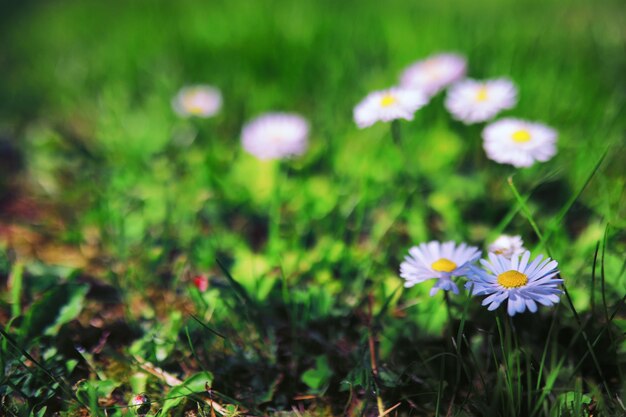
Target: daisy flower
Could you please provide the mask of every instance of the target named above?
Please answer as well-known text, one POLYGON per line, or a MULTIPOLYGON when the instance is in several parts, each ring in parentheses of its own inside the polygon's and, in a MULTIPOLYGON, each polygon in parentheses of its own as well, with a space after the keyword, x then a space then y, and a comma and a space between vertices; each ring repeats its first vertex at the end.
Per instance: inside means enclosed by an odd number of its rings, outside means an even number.
POLYGON ((378 121, 388 122, 397 119, 401 119, 412 120, 414 113, 428 102, 427 96, 419 90, 397 87, 393 87, 385 90, 376 91, 369 94, 355 107, 353 113, 355 122, 359 128, 369 127, 378 121))
POLYGON ((537 312, 537 303, 548 306, 559 302, 559 295, 563 292, 558 286, 563 280, 554 278, 559 272, 557 268, 558 263, 550 258, 543 259, 541 255, 530 263, 530 251, 526 251, 520 256, 516 255, 509 259, 502 255, 488 254, 489 260, 480 261, 486 270, 474 266, 470 267, 466 288, 470 290, 473 295, 488 295, 482 302, 483 307, 488 305, 488 310, 492 311, 499 307, 504 301, 508 300, 507 311, 510 316, 524 312, 526 308, 532 312, 537 312))
POLYGON ((179 116, 184 117, 195 116, 205 118, 215 115, 220 109, 222 105, 222 97, 220 92, 217 88, 207 85, 195 85, 182 88, 172 100, 172 106, 174 110, 179 116))
POLYGON ((482 134, 484 141, 483 146, 489 158, 499 163, 512 165, 518 168, 531 166, 536 161, 544 162, 552 158, 556 153, 556 142, 558 134, 554 129, 542 124, 511 118, 504 118, 486 126, 482 134))
POLYGON ((292 113, 266 113, 252 120, 243 127, 241 139, 244 150, 262 160, 276 159, 280 159, 303 154, 306 150, 308 146, 309 123, 299 115, 292 113))
POLYGON ((400 266, 400 276, 406 280, 405 287, 411 287, 416 284, 432 279, 438 280, 429 292, 432 297, 438 290, 452 291, 456 295, 459 291, 457 285, 452 281, 452 277, 465 275, 469 265, 480 257, 481 253, 479 249, 462 243, 458 246, 452 241, 442 243, 434 241, 410 248, 408 255, 400 266))
POLYGON ((405 69, 401 75, 401 79, 400 84, 402 87, 419 89, 429 96, 434 95, 447 86, 459 80, 465 76, 467 63, 465 57, 452 53, 440 53, 414 63, 405 69))
POLYGON ((501 235, 489 246, 488 250, 492 253, 502 255, 509 259, 513 256, 521 254, 527 250, 523 246, 523 241, 520 235, 513 236, 507 235, 501 235))
POLYGON ((455 119, 459 120, 467 124, 471 124, 485 121, 490 119, 497 115, 502 110, 513 108, 517 102, 517 89, 511 80, 504 78, 490 80, 480 81, 469 79, 458 82, 449 89, 445 102, 445 106, 455 119))

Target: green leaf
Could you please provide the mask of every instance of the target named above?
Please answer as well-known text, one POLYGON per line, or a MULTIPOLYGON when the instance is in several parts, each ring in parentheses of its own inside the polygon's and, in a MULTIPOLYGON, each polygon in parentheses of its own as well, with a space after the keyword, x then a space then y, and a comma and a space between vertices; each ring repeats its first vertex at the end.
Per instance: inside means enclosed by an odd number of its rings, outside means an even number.
POLYGON ((38 411, 32 410, 31 409, 30 416, 33 417, 43 417, 46 415, 47 407, 48 406, 42 406, 38 411))
POLYGON ((585 394, 580 391, 568 391, 558 396, 554 407, 553 407, 551 415, 556 416, 564 415, 563 411, 567 411, 566 415, 578 415, 583 411, 584 407, 592 402, 592 398, 588 395, 585 394))
POLYGON ((98 398, 108 398, 112 393, 115 389, 121 385, 121 383, 110 379, 105 380, 87 380, 82 383, 77 389, 77 394, 83 396, 80 398, 89 398, 89 394, 94 395, 98 398))
POLYGON ((13 267, 11 271, 10 278, 11 300, 11 311, 12 317, 16 317, 20 315, 21 309, 22 284, 23 278, 24 264, 18 261, 13 267))
POLYGON ((30 341, 34 337, 45 335, 51 336, 57 334, 61 327, 65 324, 76 318, 82 309, 85 297, 88 291, 88 286, 75 284, 65 284, 54 288, 47 293, 42 299, 34 303, 30 308, 20 329, 21 337, 21 341, 30 341))
POLYGON ((161 411, 161 415, 167 415, 168 412, 179 404, 189 395, 206 392, 206 386, 212 386, 213 376, 210 372, 206 371, 195 374, 188 378, 181 384, 171 389, 166 398, 163 407, 161 411))
POLYGON ((301 378, 304 383, 313 391, 318 392, 323 391, 327 385, 329 380, 332 375, 332 371, 325 356, 318 356, 316 359, 316 364, 315 368, 307 370, 303 374, 301 378))

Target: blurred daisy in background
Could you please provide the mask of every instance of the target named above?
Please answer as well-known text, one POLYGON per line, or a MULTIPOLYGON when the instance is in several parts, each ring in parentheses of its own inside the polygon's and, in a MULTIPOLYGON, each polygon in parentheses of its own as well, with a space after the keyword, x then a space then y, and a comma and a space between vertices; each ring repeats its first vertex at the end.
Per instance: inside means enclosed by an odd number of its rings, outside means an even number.
POLYGON ((370 126, 379 121, 387 122, 398 119, 412 120, 415 112, 422 107, 428 102, 428 97, 420 91, 415 89, 408 89, 397 87, 393 87, 385 90, 376 91, 369 94, 354 108, 354 120, 359 128, 365 128, 370 126))
POLYGON ((507 235, 501 235, 489 246, 488 251, 498 255, 502 255, 509 259, 513 256, 520 255, 526 250, 523 246, 523 241, 520 235, 513 236, 507 235))
POLYGON ((459 291, 457 285, 452 281, 452 277, 465 275, 470 264, 476 261, 482 253, 477 247, 469 246, 464 243, 458 245, 451 241, 443 243, 432 241, 411 248, 408 255, 400 266, 400 276, 406 280, 405 287, 411 287, 416 284, 432 279, 438 280, 429 292, 432 297, 438 290, 452 291, 456 295, 459 291))
POLYGON ((523 312, 527 309, 532 312, 537 312, 537 303, 548 306, 559 302, 559 297, 563 291, 558 287, 564 280, 554 278, 559 272, 557 268, 558 263, 550 258, 543 259, 541 255, 529 264, 530 252, 526 251, 520 256, 514 256, 510 259, 502 255, 488 254, 489 261, 484 259, 480 261, 485 269, 474 266, 470 267, 466 288, 471 290, 472 295, 488 295, 482 302, 483 307, 488 305, 488 310, 492 311, 499 307, 503 302, 508 300, 507 311, 510 316, 523 312))
POLYGON ((434 95, 447 86, 461 79, 465 76, 467 64, 465 57, 452 53, 440 53, 419 61, 415 62, 406 68, 401 75, 400 85, 405 88, 414 88, 419 90, 430 96, 434 95))
POLYGON ((467 79, 459 82, 450 87, 447 94, 445 102, 445 106, 454 118, 468 124, 483 122, 491 119, 503 110, 510 109, 516 105, 517 101, 517 89, 511 80, 504 78, 481 81, 467 79))
POLYGON ((172 100, 172 106, 174 110, 179 116, 184 117, 194 116, 203 118, 207 118, 213 116, 218 113, 222 105, 222 96, 220 92, 217 88, 207 85, 195 85, 182 88, 172 100))
POLYGON ((511 118, 504 118, 486 126, 482 134, 484 141, 483 145, 487 155, 491 159, 499 163, 512 165, 519 168, 532 166, 535 161, 545 162, 553 157, 556 153, 556 142, 558 134, 554 129, 542 124, 511 118))
POLYGON ((243 127, 241 139, 244 150, 262 160, 276 159, 280 159, 303 154, 308 148, 309 123, 299 115, 291 113, 266 113, 252 120, 243 127))

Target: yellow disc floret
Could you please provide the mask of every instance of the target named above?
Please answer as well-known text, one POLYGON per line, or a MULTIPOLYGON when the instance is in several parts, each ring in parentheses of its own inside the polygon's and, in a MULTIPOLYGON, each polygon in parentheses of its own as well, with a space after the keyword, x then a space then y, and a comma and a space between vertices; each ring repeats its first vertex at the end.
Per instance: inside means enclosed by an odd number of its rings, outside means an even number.
POLYGON ((390 94, 386 94, 381 98, 380 103, 380 105, 383 107, 388 107, 396 103, 397 99, 392 95, 390 94))
POLYGON ((476 94, 476 100, 481 102, 487 100, 488 98, 488 91, 486 87, 484 86, 483 86, 479 88, 476 94))
POLYGON ((432 263, 431 267, 436 271, 441 272, 446 272, 448 273, 454 271, 457 267, 456 263, 455 263, 448 259, 444 258, 441 258, 436 261, 432 263))
POLYGON ((205 109, 201 102, 201 97, 198 91, 187 92, 183 98, 183 105, 186 111, 192 114, 202 114, 205 109))
POLYGON ((529 131, 524 129, 523 129, 515 131, 512 135, 512 138, 514 142, 520 143, 524 143, 530 141, 531 139, 531 135, 529 131))
POLYGON ((509 270, 498 275, 497 280, 499 284, 506 288, 516 288, 521 287, 527 284, 528 280, 527 275, 515 270, 509 270))

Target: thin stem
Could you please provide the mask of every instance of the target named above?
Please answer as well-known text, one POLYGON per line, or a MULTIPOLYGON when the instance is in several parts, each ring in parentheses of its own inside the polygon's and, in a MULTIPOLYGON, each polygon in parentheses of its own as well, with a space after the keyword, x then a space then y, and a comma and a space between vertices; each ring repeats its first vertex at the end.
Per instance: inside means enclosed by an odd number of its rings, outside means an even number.
POLYGON ((401 128, 399 120, 393 120, 391 123, 391 135, 394 142, 397 146, 401 146, 401 128))
MULTIPOLYGON (((611 397, 612 395, 607 383, 601 367, 595 354, 593 350, 593 347, 590 342, 581 319, 573 303, 573 301, 564 282, 563 282, 562 287, 566 296, 569 306, 572 312, 577 323, 581 330, 581 333, 592 359, 598 373, 602 380, 604 389, 605 389, 608 396, 611 397)), ((608 322, 608 316, 607 318, 607 324, 608 322)), ((557 277, 561 277, 557 275, 557 277)))
POLYGON ((274 249, 278 243, 280 235, 281 209, 281 191, 282 175, 280 162, 276 162, 273 170, 274 180, 274 186, 271 203, 270 212, 270 220, 268 242, 270 247, 274 249))
POLYGON ((373 324, 373 308, 374 300, 373 293, 370 292, 368 296, 368 341, 372 374, 374 379, 374 384, 377 402, 378 414, 380 416, 384 415, 384 404, 378 388, 378 380, 379 374, 376 357, 376 349, 375 332, 373 324))
POLYGON ((591 275, 591 282, 590 303, 590 307, 592 316, 595 316, 595 290, 596 284, 596 269, 598 254, 599 252, 600 242, 599 240, 596 244, 593 261, 591 275))

